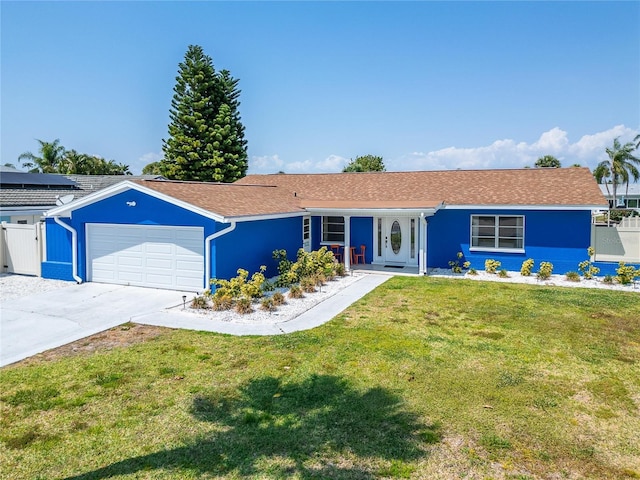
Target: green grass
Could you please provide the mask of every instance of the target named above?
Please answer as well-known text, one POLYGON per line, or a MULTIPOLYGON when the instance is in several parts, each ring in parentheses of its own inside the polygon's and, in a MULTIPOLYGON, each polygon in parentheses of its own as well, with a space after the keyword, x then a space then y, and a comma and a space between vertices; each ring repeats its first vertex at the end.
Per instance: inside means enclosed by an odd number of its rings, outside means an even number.
POLYGON ((420 478, 430 479, 471 478, 537 479, 542 478, 640 479, 640 295, 632 293, 424 278, 395 277, 327 324, 314 330, 273 337, 235 337, 197 332, 171 331, 146 342, 124 348, 4 368, 0 372, 0 479, 118 479, 273 478, 323 479, 420 478))

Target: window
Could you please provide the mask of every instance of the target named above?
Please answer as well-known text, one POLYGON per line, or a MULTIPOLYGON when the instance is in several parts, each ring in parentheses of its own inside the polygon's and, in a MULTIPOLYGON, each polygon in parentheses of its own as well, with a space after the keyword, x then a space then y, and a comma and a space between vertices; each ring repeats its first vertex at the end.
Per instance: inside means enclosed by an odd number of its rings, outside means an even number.
POLYGON ((413 259, 415 258, 415 246, 416 234, 415 236, 416 230, 416 223, 415 219, 411 219, 410 222, 411 226, 410 227, 410 244, 411 242, 410 249, 410 258, 413 259))
POLYGON ((471 218, 471 248, 486 249, 522 250, 524 247, 524 216, 511 216, 489 215, 486 216, 474 215, 471 218))
POLYGON ((638 208, 639 200, 637 199, 628 199, 627 202, 627 207, 630 208, 638 208))
POLYGON ((340 216, 324 216, 322 219, 322 241, 325 243, 344 243, 344 232, 345 226, 344 217, 340 216))
POLYGON ((303 241, 309 241, 310 239, 310 217, 306 216, 308 217, 303 217, 303 241))

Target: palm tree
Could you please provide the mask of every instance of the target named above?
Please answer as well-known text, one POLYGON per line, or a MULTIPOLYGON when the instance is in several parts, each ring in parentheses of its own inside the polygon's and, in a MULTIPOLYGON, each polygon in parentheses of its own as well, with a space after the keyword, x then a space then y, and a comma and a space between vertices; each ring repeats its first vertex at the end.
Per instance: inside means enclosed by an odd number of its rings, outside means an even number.
POLYGON ((59 138, 51 142, 47 142, 37 139, 40 145, 39 150, 40 157, 30 152, 24 152, 17 159, 28 169, 30 173, 56 173, 65 155, 65 148, 61 145, 59 138), (25 163, 23 159, 27 160, 25 163))
POLYGON ((68 174, 86 174, 87 164, 89 161, 88 155, 80 153, 73 149, 72 150, 66 151, 63 159, 58 166, 57 173, 68 174))
POLYGON ((594 171, 594 175, 599 183, 605 183, 609 193, 608 183, 611 182, 614 207, 617 205, 617 185, 626 184, 628 192, 628 185, 631 178, 636 182, 640 179, 640 171, 638 168, 640 165, 640 158, 633 155, 636 145, 632 142, 628 142, 622 145, 618 137, 614 139, 613 148, 607 148, 606 152, 609 158, 599 163, 594 171))

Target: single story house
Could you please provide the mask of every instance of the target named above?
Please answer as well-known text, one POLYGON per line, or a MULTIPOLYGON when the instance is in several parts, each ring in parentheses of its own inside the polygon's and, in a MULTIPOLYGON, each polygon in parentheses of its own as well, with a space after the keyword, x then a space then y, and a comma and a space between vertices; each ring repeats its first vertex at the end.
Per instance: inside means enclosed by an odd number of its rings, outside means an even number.
POLYGON ((600 184, 599 186, 603 194, 608 201, 610 208, 618 208, 635 209, 640 211, 640 184, 634 183, 627 186, 626 184, 617 186, 616 194, 617 200, 614 205, 613 196, 612 184, 600 184))
POLYGON ((38 222, 42 219, 44 212, 58 205, 71 202, 126 179, 160 179, 164 177, 157 175, 126 176, 120 175, 71 175, 36 173, 23 172, 10 167, 0 166, 0 221, 19 224, 33 224, 38 222))
MULTIPOLYGON (((337 246, 341 252, 364 252, 364 262, 373 266, 407 268, 424 275, 432 268, 447 268, 460 251, 476 270, 483 269, 486 258, 498 260, 506 270, 519 270, 524 259, 553 262, 555 274, 576 270, 578 263, 586 259, 591 236, 591 211, 607 208, 607 202, 587 167, 554 169, 472 170, 441 171, 250 175, 232 184, 128 179, 46 213, 46 257, 42 264, 42 277, 200 291, 208 287, 210 278, 232 278, 240 267, 253 272, 266 264, 268 276, 278 273, 271 252, 284 248, 293 259, 298 249, 314 250, 324 246, 337 246)), ((349 269, 352 255, 344 255, 345 264, 349 269)))

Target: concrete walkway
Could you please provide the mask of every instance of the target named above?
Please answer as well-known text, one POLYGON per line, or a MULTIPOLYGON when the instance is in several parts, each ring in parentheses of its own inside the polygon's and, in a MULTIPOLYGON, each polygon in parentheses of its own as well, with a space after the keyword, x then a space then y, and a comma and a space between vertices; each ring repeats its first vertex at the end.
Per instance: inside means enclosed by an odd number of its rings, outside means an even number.
MULTIPOLYGON (((136 316, 151 312, 160 311, 182 304, 182 292, 96 283, 72 284, 59 289, 20 297, 2 302, 0 310, 0 366, 8 365, 44 351, 61 346, 133 320, 136 316)), ((188 298, 192 297, 193 293, 188 293, 188 298)))
POLYGON ((130 321, 142 324, 214 332, 235 335, 275 335, 314 328, 328 321, 388 279, 388 275, 367 274, 357 281, 317 304, 297 317, 281 322, 236 323, 219 321, 183 311, 182 295, 189 299, 193 298, 193 293, 94 283, 75 284, 47 292, 20 297, 3 302, 0 311, 0 366, 11 364, 47 350, 67 344, 130 321))
POLYGON ((378 274, 365 274, 362 278, 312 307, 300 315, 290 320, 281 322, 258 322, 251 324, 219 321, 185 312, 178 308, 171 309, 139 316, 132 319, 136 323, 173 328, 178 328, 214 332, 233 335, 271 335, 284 334, 314 328, 323 324, 330 320, 361 298, 389 279, 390 275, 378 274))

